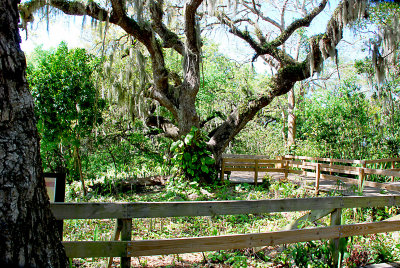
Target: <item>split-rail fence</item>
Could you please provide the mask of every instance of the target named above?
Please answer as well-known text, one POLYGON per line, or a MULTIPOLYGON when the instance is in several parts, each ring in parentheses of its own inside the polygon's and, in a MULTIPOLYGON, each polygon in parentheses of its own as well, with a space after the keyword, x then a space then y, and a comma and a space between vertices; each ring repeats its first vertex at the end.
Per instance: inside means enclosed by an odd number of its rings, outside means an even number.
POLYGON ((331 239, 336 245, 339 238, 353 236, 395 231, 400 231, 400 220, 341 225, 341 209, 346 208, 400 206, 400 196, 353 197, 337 197, 259 200, 243 201, 210 201, 188 202, 145 202, 123 203, 51 203, 51 208, 57 220, 72 219, 117 219, 117 229, 120 233, 120 241, 67 241, 63 242, 68 257, 73 258, 104 257, 121 257, 121 267, 130 267, 131 257, 199 252, 256 247, 308 241, 331 239), (179 238, 152 240, 132 240, 132 218, 155 218, 197 216, 231 215, 238 214, 253 214, 294 211, 318 210, 327 211, 331 214, 331 226, 305 229, 245 234, 238 234, 204 237, 179 238))
MULTIPOLYGON (((52 203, 51 208, 57 220, 62 221, 66 219, 116 219, 116 226, 114 235, 115 241, 63 241, 68 258, 106 257, 121 257, 121 267, 131 267, 131 257, 199 252, 256 247, 309 241, 330 239, 336 247, 334 254, 338 254, 338 239, 345 237, 396 231, 400 231, 400 220, 376 222, 367 222, 348 225, 341 225, 341 210, 345 208, 352 208, 400 206, 400 195, 376 196, 323 197, 292 199, 281 199, 241 201, 154 202, 114 203, 52 203), (331 215, 331 225, 326 227, 244 234, 237 234, 203 237, 179 238, 151 240, 132 240, 132 218, 154 218, 251 214, 282 212, 293 211, 316 211, 321 215, 331 215)), ((318 193, 320 179, 339 179, 350 182, 356 181, 360 186, 365 185, 384 188, 390 190, 400 190, 400 186, 383 183, 378 183, 365 180, 366 175, 376 174, 385 176, 400 177, 400 169, 395 167, 395 163, 400 161, 400 159, 358 160, 351 160, 286 156, 276 160, 268 159, 264 156, 242 156, 230 157, 224 156, 221 173, 223 178, 226 171, 255 171, 254 180, 257 184, 258 172, 283 172, 286 178, 289 173, 301 174, 315 177, 315 186, 318 193), (391 163, 391 169, 377 169, 367 168, 368 164, 385 163, 391 163), (343 174, 359 177, 357 179, 339 176, 343 174)))
POLYGON ((341 159, 323 158, 300 156, 292 156, 288 155, 277 159, 270 159, 266 156, 224 155, 222 160, 221 169, 221 179, 223 180, 226 173, 234 171, 241 171, 254 172, 254 184, 257 184, 258 178, 260 172, 276 172, 283 173, 285 178, 291 173, 315 178, 315 190, 318 194, 321 179, 332 180, 340 180, 347 183, 358 185, 361 190, 363 186, 368 186, 387 190, 400 191, 400 185, 396 185, 388 183, 381 183, 366 180, 367 175, 372 175, 387 176, 391 177, 391 182, 394 182, 396 177, 400 177, 400 168, 396 168, 396 163, 400 162, 400 158, 392 158, 373 160, 357 160, 341 159), (385 164, 391 168, 383 169, 371 168, 372 165, 385 164))

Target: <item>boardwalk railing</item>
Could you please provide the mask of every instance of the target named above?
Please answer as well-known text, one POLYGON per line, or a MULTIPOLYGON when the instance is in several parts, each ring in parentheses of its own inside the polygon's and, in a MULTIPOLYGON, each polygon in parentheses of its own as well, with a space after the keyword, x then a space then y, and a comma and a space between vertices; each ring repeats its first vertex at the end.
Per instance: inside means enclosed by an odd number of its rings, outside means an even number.
POLYGON ((222 157, 221 174, 221 179, 224 180, 224 174, 230 171, 249 171, 254 172, 254 183, 257 184, 259 172, 277 172, 284 173, 285 177, 290 173, 315 177, 315 189, 318 194, 320 179, 335 180, 340 180, 349 183, 358 185, 360 190, 364 186, 374 187, 389 190, 400 191, 400 185, 395 185, 391 184, 374 182, 366 180, 367 175, 371 175, 390 176, 393 183, 396 177, 400 177, 400 168, 395 168, 395 163, 400 162, 400 158, 393 158, 374 160, 354 160, 310 157, 302 156, 292 156, 288 155, 274 160, 263 156, 248 156, 242 155, 238 156, 228 155, 222 157), (379 163, 390 163, 392 169, 376 169, 367 167, 379 163), (355 176, 359 179, 354 179, 355 176))
POLYGON ((315 189, 318 194, 320 179, 335 180, 340 180, 347 183, 353 184, 357 184, 360 190, 364 186, 368 186, 387 190, 400 191, 400 185, 395 185, 388 183, 382 183, 367 181, 367 175, 371 175, 390 176, 393 183, 396 177, 400 177, 399 169, 394 168, 396 162, 400 162, 400 158, 393 158, 373 160, 354 160, 342 159, 322 158, 299 156, 286 156, 283 158, 287 160, 288 173, 304 175, 311 177, 315 177, 315 189), (378 163, 391 163, 392 169, 378 169, 368 168, 367 165, 378 163))
POLYGON ((378 197, 337 197, 290 199, 283 199, 244 201, 212 201, 190 202, 118 203, 52 203, 51 208, 57 220, 72 219, 117 219, 121 233, 121 241, 67 241, 63 242, 68 257, 72 258, 77 257, 81 258, 92 257, 121 257, 121 267, 130 267, 130 257, 186 253, 255 247, 327 239, 337 239, 345 237, 395 231, 400 231, 400 221, 391 221, 364 223, 348 225, 340 225, 341 209, 346 208, 400 206, 400 196, 380 196, 378 197), (132 240, 132 218, 155 218, 193 216, 204 216, 267 213, 275 212, 304 211, 310 210, 331 210, 331 226, 306 229, 259 233, 226 235, 203 237, 180 238, 153 240, 132 240))

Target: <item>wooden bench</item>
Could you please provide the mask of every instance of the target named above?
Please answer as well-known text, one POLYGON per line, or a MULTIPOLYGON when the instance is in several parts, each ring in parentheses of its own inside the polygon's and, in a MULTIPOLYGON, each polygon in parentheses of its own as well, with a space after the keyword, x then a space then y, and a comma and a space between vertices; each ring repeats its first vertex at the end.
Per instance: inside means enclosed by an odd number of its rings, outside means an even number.
POLYGON ((254 155, 223 155, 221 167, 221 181, 223 181, 225 173, 229 174, 233 171, 241 171, 254 172, 254 184, 257 185, 259 172, 281 172, 285 174, 285 178, 287 178, 288 171, 286 167, 287 165, 286 161, 284 160, 268 159, 268 156, 254 155))

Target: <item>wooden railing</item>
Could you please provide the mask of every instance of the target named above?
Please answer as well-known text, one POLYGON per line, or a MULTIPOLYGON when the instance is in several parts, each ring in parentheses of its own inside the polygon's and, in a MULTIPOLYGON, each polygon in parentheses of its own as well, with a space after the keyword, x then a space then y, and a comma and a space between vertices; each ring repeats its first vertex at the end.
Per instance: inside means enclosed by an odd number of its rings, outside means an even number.
POLYGON ((287 160, 288 173, 304 175, 311 177, 315 177, 315 189, 318 194, 320 179, 335 180, 340 180, 347 183, 353 184, 357 184, 359 189, 363 189, 363 186, 368 186, 387 190, 400 191, 400 185, 395 185, 388 183, 382 183, 367 181, 367 175, 391 176, 391 181, 394 182, 396 177, 400 177, 400 169, 394 168, 396 162, 400 162, 400 158, 393 158, 373 160, 358 160, 340 159, 322 158, 299 156, 286 156, 283 158, 287 160), (367 168, 367 165, 378 163, 383 163, 385 162, 391 163, 392 169, 377 169, 367 168), (341 174, 348 175, 345 177, 341 174))
POLYGON ((254 172, 254 184, 257 184, 259 172, 277 172, 284 173, 285 178, 290 173, 315 177, 315 190, 318 195, 320 179, 335 180, 340 180, 352 184, 358 184, 359 190, 364 186, 369 186, 389 190, 400 191, 400 185, 395 185, 391 184, 374 182, 366 180, 367 175, 373 175, 390 176, 393 183, 396 177, 400 177, 400 168, 395 168, 395 163, 400 162, 400 158, 393 158, 374 160, 354 160, 310 157, 302 156, 292 156, 288 155, 277 159, 268 159, 263 156, 250 156, 242 155, 238 156, 228 155, 224 155, 222 159, 221 172, 221 179, 224 180, 224 174, 231 171, 247 171, 254 172), (367 165, 386 162, 391 164, 392 169, 378 169, 368 168, 367 165), (356 177, 359 179, 349 178, 351 177, 356 177), (344 173, 347 177, 343 177, 344 173))
POLYGON ((341 209, 346 208, 400 206, 400 196, 358 197, 352 197, 337 197, 290 199, 283 199, 244 201, 212 201, 190 202, 118 203, 52 203, 51 208, 57 220, 72 219, 117 219, 121 233, 121 241, 67 241, 63 242, 68 257, 72 258, 77 257, 81 258, 92 257, 121 257, 121 267, 130 267, 130 257, 186 253, 245 248, 328 239, 337 239, 345 237, 395 231, 400 230, 400 221, 391 221, 364 223, 348 225, 340 225, 341 209), (204 237, 179 238, 156 240, 132 240, 132 218, 155 218, 193 216, 203 216, 268 213, 275 212, 302 211, 309 210, 328 210, 326 214, 331 213, 331 226, 296 230, 259 233, 227 235, 204 237))

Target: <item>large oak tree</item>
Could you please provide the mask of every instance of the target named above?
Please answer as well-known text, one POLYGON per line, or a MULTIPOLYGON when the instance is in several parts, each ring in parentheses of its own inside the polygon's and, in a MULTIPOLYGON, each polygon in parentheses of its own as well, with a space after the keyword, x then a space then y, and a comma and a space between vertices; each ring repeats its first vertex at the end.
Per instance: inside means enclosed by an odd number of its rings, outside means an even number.
POLYGON ((300 3, 299 8, 303 8, 301 17, 295 19, 288 13, 287 26, 274 19, 275 14, 269 12, 267 4, 262 1, 220 1, 210 0, 206 1, 198 0, 176 1, 172 3, 160 0, 138 1, 113 0, 104 2, 88 1, 84 2, 63 0, 31 0, 21 7, 22 16, 26 22, 32 21, 34 12, 48 5, 69 15, 88 16, 95 20, 106 22, 118 27, 143 45, 151 60, 152 79, 151 84, 146 90, 145 96, 156 101, 171 113, 173 120, 150 115, 147 121, 150 125, 156 125, 165 131, 166 136, 176 139, 188 133, 193 126, 203 126, 195 107, 196 97, 199 91, 201 78, 201 29, 210 25, 222 25, 224 30, 232 34, 254 51, 254 58, 261 57, 277 70, 265 86, 264 91, 236 104, 234 108, 217 127, 209 131, 207 144, 218 162, 224 150, 232 140, 261 109, 269 105, 276 97, 287 93, 298 82, 309 78, 322 68, 323 63, 326 59, 337 55, 336 47, 342 38, 345 26, 366 16, 369 0, 341 0, 331 16, 325 32, 308 38, 308 54, 300 59, 287 53, 285 48, 297 31, 308 26, 327 8, 328 0, 312 1, 283 1, 285 8, 289 8, 291 2, 300 3), (173 49, 183 57, 182 70, 178 76, 167 67, 165 59, 165 49, 173 49), (168 15, 173 9, 180 18, 180 27, 168 27, 168 15), (271 32, 272 28, 278 29, 277 34, 271 32), (313 8, 305 8, 312 2, 313 8))
POLYGON ((42 174, 41 161, 39 149, 39 141, 33 109, 33 99, 29 91, 25 75, 26 63, 24 54, 20 48, 20 37, 18 29, 18 0, 1 0, 0 5, 0 267, 67 267, 67 259, 61 242, 61 238, 54 218, 51 212, 48 198, 42 174))

